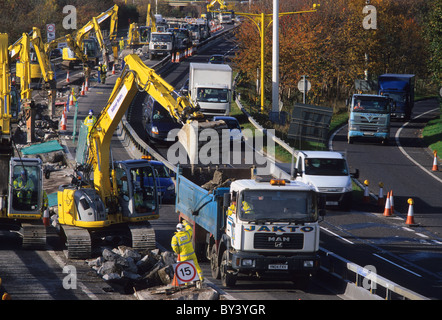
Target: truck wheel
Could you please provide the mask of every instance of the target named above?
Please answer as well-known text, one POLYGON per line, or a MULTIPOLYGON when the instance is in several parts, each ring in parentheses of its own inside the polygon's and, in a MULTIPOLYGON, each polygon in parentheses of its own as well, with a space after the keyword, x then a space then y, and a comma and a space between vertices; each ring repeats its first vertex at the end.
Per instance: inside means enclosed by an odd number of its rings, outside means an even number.
POLYGON ((353 144, 353 140, 354 141, 352 137, 348 137, 348 144, 353 144))
POLYGON ((220 268, 221 277, 222 285, 226 287, 232 287, 236 284, 237 276, 229 272, 228 267, 228 254, 227 250, 223 252, 220 268))
POLYGON ((216 245, 213 245, 211 251, 210 259, 211 271, 212 277, 216 279, 221 279, 220 268, 218 261, 218 257, 216 249, 216 245))

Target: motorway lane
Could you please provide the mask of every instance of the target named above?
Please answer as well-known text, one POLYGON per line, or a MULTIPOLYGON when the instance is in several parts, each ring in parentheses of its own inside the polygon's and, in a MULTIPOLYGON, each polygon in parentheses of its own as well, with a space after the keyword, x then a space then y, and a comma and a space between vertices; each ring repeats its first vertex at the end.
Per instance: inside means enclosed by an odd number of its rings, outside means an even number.
MULTIPOLYGON (((330 211, 322 225, 327 239, 324 243, 324 247, 362 266, 367 264, 375 266, 379 274, 401 285, 424 295, 438 299, 442 299, 442 232, 442 211, 441 182, 426 172, 403 154, 398 146, 402 146, 404 151, 417 161, 422 162, 422 166, 431 170, 432 160, 431 154, 424 148, 420 139, 420 130, 428 120, 437 114, 431 111, 437 107, 432 99, 416 103, 414 114, 415 118, 407 125, 400 129, 405 123, 393 121, 392 126, 390 144, 386 146, 369 142, 359 142, 349 145, 346 138, 347 131, 345 126, 336 135, 333 140, 333 149, 339 151, 346 150, 351 172, 356 168, 360 169, 359 181, 370 180, 370 191, 374 194, 378 194, 378 182, 383 181, 385 192, 392 189, 394 194, 395 216, 386 218, 382 215, 383 209, 376 206, 373 201, 370 205, 354 204, 356 209, 349 213, 330 211), (408 206, 406 202, 409 197, 416 199, 414 207, 416 227, 408 227, 405 223, 408 206), (343 237, 342 239, 328 238, 330 234, 327 229, 343 237), (399 129, 401 133, 397 140, 394 138, 399 129)), ((442 175, 438 171, 437 176, 442 175)))

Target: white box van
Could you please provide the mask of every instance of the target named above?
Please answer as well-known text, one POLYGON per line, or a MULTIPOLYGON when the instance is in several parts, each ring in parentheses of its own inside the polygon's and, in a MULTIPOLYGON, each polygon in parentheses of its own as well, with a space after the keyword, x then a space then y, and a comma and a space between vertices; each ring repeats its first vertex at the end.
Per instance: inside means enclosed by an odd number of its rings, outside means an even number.
POLYGON ((352 198, 352 177, 358 178, 359 174, 358 168, 354 174, 350 174, 346 159, 344 155, 338 152, 330 151, 299 151, 295 168, 296 180, 312 185, 318 193, 326 195, 326 205, 330 207, 338 207, 346 211, 351 210, 352 198))

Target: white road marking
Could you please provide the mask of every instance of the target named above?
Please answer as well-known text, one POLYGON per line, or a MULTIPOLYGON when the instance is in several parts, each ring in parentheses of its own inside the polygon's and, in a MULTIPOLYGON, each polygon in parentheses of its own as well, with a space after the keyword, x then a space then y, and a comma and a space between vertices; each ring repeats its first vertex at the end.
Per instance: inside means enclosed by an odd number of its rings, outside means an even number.
POLYGON ((341 239, 342 240, 351 244, 353 245, 356 244, 351 241, 333 232, 326 228, 322 227, 320 227, 320 228, 329 233, 341 239))
POLYGON ((381 256, 377 254, 373 253, 373 255, 381 259, 402 269, 418 277, 422 277, 421 275, 414 272, 399 265, 381 256))

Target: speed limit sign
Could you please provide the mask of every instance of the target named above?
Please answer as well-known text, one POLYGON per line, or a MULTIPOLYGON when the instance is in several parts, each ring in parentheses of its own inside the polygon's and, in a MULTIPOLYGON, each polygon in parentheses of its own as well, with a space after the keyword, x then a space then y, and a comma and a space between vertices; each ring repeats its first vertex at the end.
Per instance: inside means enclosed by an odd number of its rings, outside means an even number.
POLYGON ((176 277, 177 280, 179 284, 196 281, 199 280, 199 276, 197 272, 194 264, 192 260, 188 260, 190 261, 185 261, 174 264, 174 269, 176 277))

